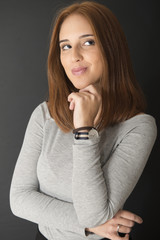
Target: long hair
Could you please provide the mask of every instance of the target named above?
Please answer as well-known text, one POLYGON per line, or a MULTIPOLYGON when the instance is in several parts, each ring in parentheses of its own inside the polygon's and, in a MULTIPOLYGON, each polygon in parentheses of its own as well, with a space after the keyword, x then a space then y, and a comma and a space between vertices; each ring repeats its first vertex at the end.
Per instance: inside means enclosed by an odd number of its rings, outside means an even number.
POLYGON ((74 128, 73 121, 73 112, 69 108, 69 104, 67 100, 68 95, 73 91, 77 91, 68 78, 61 64, 60 59, 59 34, 61 26, 65 19, 70 15, 74 13, 81 15, 87 19, 93 31, 97 43, 102 54, 103 62, 103 75, 100 81, 102 89, 102 109, 99 121, 98 130, 101 130, 108 126, 111 126, 115 124, 126 120, 141 112, 144 112, 146 107, 146 102, 142 91, 135 77, 132 65, 127 42, 124 34, 119 22, 112 12, 106 7, 98 3, 89 1, 87 1, 80 3, 75 3, 61 10, 58 14, 55 21, 52 33, 48 57, 48 78, 49 90, 48 107, 51 115, 57 124, 64 132, 68 132, 74 128))

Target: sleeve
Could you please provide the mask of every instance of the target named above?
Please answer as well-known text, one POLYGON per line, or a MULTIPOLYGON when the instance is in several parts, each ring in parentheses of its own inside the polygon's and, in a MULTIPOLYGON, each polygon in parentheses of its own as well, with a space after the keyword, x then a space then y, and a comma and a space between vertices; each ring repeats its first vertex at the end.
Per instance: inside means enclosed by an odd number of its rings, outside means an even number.
POLYGON ((32 113, 27 126, 23 142, 17 161, 13 175, 10 190, 10 206, 12 211, 14 215, 33 222, 37 224, 41 224, 48 227, 52 227, 63 230, 78 233, 84 237, 86 236, 85 229, 79 224, 75 210, 72 203, 66 202, 46 195, 38 191, 39 185, 36 172, 37 170, 37 164, 41 151, 43 139, 43 130, 45 122, 45 115, 40 105, 32 113))
POLYGON ((125 134, 114 151, 111 154, 105 165, 101 167, 100 159, 99 138, 95 140, 74 140, 73 151, 73 181, 72 190, 74 207, 81 225, 90 228, 98 226, 104 223, 115 215, 119 209, 121 209, 127 199, 132 191, 141 175, 151 151, 156 138, 157 130, 155 122, 142 123, 125 134))

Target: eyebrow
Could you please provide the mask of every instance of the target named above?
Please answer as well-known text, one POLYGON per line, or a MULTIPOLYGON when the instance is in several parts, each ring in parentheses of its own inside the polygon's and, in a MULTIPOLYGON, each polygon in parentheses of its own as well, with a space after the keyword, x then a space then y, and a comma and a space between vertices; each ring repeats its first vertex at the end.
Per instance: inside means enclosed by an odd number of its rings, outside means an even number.
MULTIPOLYGON (((82 35, 78 38, 81 39, 86 37, 95 36, 92 34, 85 34, 83 35, 82 35)), ((67 39, 63 39, 65 40, 60 40, 59 43, 60 45, 60 43, 70 41, 67 39)))

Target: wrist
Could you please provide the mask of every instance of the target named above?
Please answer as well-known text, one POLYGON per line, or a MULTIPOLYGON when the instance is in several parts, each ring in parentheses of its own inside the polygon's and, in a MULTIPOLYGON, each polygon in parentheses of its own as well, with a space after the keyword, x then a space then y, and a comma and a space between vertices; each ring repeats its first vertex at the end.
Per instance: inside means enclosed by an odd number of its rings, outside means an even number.
POLYGON ((94 128, 95 129, 92 125, 85 125, 85 126, 73 129, 73 133, 82 132, 88 132, 92 129, 94 128))
POLYGON ((83 132, 87 132, 88 134, 89 130, 85 129, 84 130, 80 130, 78 131, 79 133, 83 132))
POLYGON ((74 125, 75 128, 80 128, 86 126, 94 126, 94 122, 83 122, 75 124, 74 125))
POLYGON ((79 139, 84 140, 91 139, 89 140, 97 139, 97 137, 99 137, 98 131, 96 130, 97 129, 91 126, 85 126, 83 127, 77 128, 73 130, 73 132, 75 139, 79 139))

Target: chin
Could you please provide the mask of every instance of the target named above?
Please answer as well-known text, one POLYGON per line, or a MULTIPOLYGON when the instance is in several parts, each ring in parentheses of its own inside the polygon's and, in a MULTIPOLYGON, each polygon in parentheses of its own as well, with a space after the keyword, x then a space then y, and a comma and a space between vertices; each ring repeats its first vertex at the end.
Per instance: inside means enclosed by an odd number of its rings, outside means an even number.
POLYGON ((86 87, 91 84, 93 83, 80 83, 78 84, 74 84, 74 87, 79 90, 80 90, 86 87))

